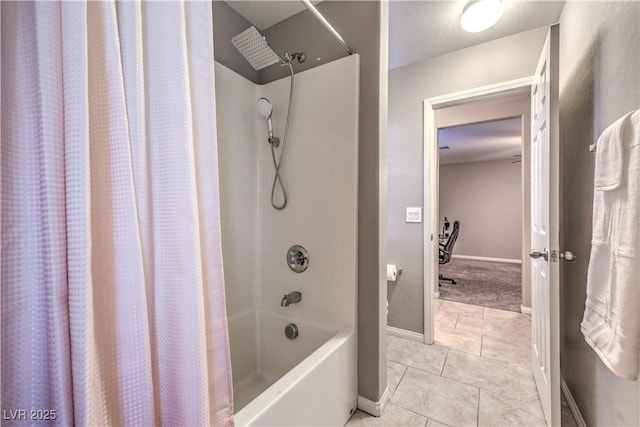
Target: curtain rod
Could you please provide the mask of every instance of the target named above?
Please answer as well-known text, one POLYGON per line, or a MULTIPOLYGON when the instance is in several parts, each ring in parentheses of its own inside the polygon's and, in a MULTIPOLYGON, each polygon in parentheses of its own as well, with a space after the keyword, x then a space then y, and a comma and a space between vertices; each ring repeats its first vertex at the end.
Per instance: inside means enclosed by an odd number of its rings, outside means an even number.
POLYGON ((338 41, 348 53, 350 55, 354 54, 355 50, 350 47, 341 36, 324 17, 309 0, 300 0, 304 5, 316 18, 320 22, 338 41))

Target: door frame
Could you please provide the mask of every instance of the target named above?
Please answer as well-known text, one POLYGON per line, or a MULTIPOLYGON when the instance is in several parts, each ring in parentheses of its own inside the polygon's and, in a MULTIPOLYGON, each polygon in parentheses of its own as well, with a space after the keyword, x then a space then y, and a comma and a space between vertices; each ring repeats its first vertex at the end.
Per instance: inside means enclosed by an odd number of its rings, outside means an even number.
POLYGON ((424 213, 423 230, 423 253, 424 339, 424 344, 434 344, 434 310, 435 297, 440 295, 436 288, 438 283, 438 265, 434 261, 438 252, 438 241, 436 237, 439 233, 439 161, 437 131, 434 114, 435 110, 468 102, 528 91, 534 82, 534 76, 522 78, 425 99, 423 103, 423 206, 424 213))

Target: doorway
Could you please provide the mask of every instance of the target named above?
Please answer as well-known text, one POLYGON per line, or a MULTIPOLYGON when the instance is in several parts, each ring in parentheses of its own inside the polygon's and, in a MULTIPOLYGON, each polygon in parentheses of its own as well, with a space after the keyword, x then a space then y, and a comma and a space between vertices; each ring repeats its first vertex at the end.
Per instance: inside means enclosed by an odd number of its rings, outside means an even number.
POLYGON ((528 109, 529 96, 522 96, 470 103, 438 110, 435 122, 438 133, 439 159, 439 287, 437 292, 440 299, 520 313, 522 305, 522 250, 524 230, 522 155, 522 118, 528 109), (484 121, 474 121, 480 111, 484 119, 488 114, 495 114, 495 119, 484 121), (453 120, 462 124, 440 126, 443 121, 449 123, 453 120), (511 114, 522 113, 512 117, 500 117, 507 112, 511 114))
MULTIPOLYGON (((425 220, 423 230, 424 254, 424 342, 430 344, 434 342, 434 320, 436 295, 438 279, 438 266, 435 262, 438 252, 438 147, 434 113, 443 108, 474 100, 489 99, 496 96, 531 90, 531 110, 530 117, 523 129, 531 135, 523 139, 525 144, 522 158, 524 175, 531 178, 530 187, 525 189, 525 201, 535 202, 529 211, 536 212, 535 221, 532 214, 525 229, 532 231, 528 242, 525 235, 523 250, 523 261, 526 249, 534 243, 535 248, 528 253, 535 261, 530 263, 530 272, 535 265, 535 275, 526 271, 526 263, 523 273, 525 279, 536 276, 536 286, 530 298, 534 301, 532 313, 534 317, 531 323, 532 338, 532 369, 546 419, 548 424, 559 424, 560 404, 559 346, 558 253, 558 185, 559 175, 558 160, 559 154, 558 109, 558 26, 552 26, 549 31, 534 76, 423 100, 424 124, 424 195, 425 220), (526 165, 530 163, 535 166, 527 170, 526 165), (534 235, 538 240, 532 242, 534 235)), ((525 290, 523 297, 530 293, 525 290)))
MULTIPOLYGON (((531 77, 424 100, 424 182, 425 218, 423 234, 424 238, 424 343, 434 343, 433 326, 435 302, 440 296, 439 278, 440 264, 434 261, 439 259, 440 249, 440 241, 439 236, 442 232, 444 212, 440 216, 440 169, 439 160, 441 151, 438 142, 438 129, 446 129, 470 123, 484 123, 507 118, 520 120, 521 138, 521 180, 522 184, 521 201, 520 230, 529 230, 530 220, 529 210, 530 206, 529 165, 529 102, 528 95, 532 81, 531 77)), ((529 269, 530 265, 527 254, 530 243, 528 233, 522 233, 520 252, 519 258, 522 262, 521 279, 521 311, 526 313, 530 303, 529 269)))

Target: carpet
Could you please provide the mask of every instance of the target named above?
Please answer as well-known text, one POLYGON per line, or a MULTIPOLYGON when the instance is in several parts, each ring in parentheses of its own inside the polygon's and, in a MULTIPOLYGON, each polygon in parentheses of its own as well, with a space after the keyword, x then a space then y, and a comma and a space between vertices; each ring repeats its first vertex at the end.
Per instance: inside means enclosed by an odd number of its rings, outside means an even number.
POLYGON ((521 312, 521 264, 483 261, 454 258, 448 264, 440 265, 440 275, 456 280, 457 284, 453 285, 447 282, 441 282, 440 291, 440 298, 447 300, 511 311, 521 312))

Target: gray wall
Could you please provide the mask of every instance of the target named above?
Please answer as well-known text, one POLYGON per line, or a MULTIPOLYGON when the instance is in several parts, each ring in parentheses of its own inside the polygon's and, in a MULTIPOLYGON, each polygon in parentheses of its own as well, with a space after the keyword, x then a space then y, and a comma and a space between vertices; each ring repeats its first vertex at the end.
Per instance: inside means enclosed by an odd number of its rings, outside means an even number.
POLYGON ((423 333, 423 247, 422 224, 406 224, 404 211, 407 206, 422 206, 423 187, 422 150, 422 136, 423 130, 422 103, 424 99, 472 88, 532 76, 546 35, 547 27, 518 34, 392 70, 389 74, 389 125, 388 160, 388 262, 403 266, 403 276, 396 284, 388 285, 388 292, 390 296, 388 322, 391 326, 419 333, 423 333))
POLYGON ((567 2, 560 17, 560 135, 561 157, 561 250, 572 250, 577 257, 574 262, 561 264, 561 371, 588 426, 640 425, 638 383, 619 379, 607 370, 593 351, 586 344, 580 331, 586 295, 586 279, 591 237, 592 217, 594 154, 588 151, 588 146, 595 141, 604 129, 624 114, 640 107, 640 2, 567 2))
POLYGON ((212 1, 213 11, 214 49, 214 55, 216 62, 220 63, 244 77, 255 83, 260 83, 260 73, 254 69, 238 51, 230 41, 231 38, 253 25, 230 7, 223 1, 216 0, 212 1))
POLYGON ((461 255, 520 260, 522 252, 522 192, 521 163, 512 163, 511 159, 506 160, 440 165, 439 196, 439 207, 442 225, 444 216, 447 215, 452 224, 454 220, 460 220, 460 233, 454 247, 454 255, 461 255))
MULTIPOLYGON (((303 71, 335 60, 347 56, 347 52, 316 19, 311 13, 305 10, 262 31, 262 35, 268 40, 274 51, 283 56, 285 52, 305 52, 308 59, 303 63, 294 63, 295 72, 303 71)), ((216 61, 255 83, 265 84, 289 75, 289 68, 275 65, 256 71, 252 67, 237 50, 230 41, 231 38, 253 25, 247 20, 221 0, 213 0, 214 47, 216 61)), ((370 32, 372 24, 377 21, 374 14, 377 2, 369 1, 346 2, 340 1, 324 1, 315 6, 351 46, 360 54, 363 49, 366 51, 375 44, 378 37, 370 32)))
MULTIPOLYGON (((283 55, 285 51, 292 52, 306 52, 307 59, 303 64, 295 63, 295 71, 311 68, 347 55, 346 51, 336 40, 317 20, 309 11, 303 11, 263 31, 263 34, 277 53, 283 55)), ((375 45, 377 37, 371 32, 373 23, 377 23, 376 12, 376 2, 362 2, 324 1, 315 6, 350 46, 360 53, 365 52, 375 45)), ((264 69, 261 76, 262 82, 268 82, 289 75, 289 71, 286 67, 272 66, 264 69)))
MULTIPOLYGON (((343 37, 360 55, 359 121, 358 254, 358 332, 359 336, 358 361, 359 395, 373 401, 379 401, 386 387, 386 247, 387 243, 386 234, 386 131, 388 24, 388 3, 372 1, 324 1, 316 7, 343 37)), ((306 10, 267 29, 263 33, 277 52, 306 51, 308 58, 305 63, 294 65, 297 72, 346 56, 346 52, 306 10)), ((220 49, 218 43, 234 46, 227 40, 248 27, 231 16, 236 12, 227 6, 214 8, 215 60, 252 80, 233 59, 227 45, 220 49), (235 21, 218 25, 219 19, 235 21)), ((265 83, 289 75, 284 67, 272 66, 261 71, 255 81, 265 83)))

